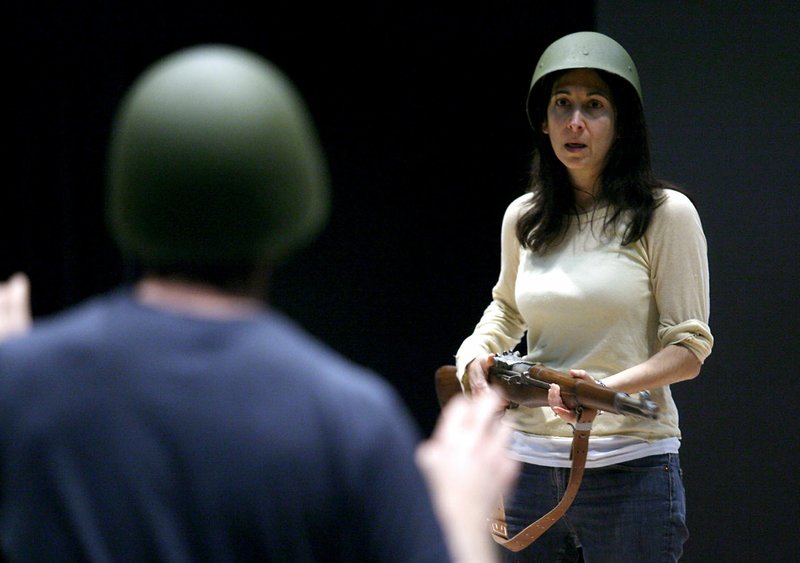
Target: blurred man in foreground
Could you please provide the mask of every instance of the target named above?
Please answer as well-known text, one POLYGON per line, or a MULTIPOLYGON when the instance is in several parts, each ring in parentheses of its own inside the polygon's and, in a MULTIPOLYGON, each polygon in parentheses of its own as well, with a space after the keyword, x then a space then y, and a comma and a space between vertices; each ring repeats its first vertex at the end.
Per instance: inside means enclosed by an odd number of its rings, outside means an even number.
MULTIPOLYGON (((121 104, 113 129, 108 168, 108 219, 119 248, 142 272, 140 279, 37 323, 25 336, 10 338, 0 346, 0 545, 6 561, 95 561, 448 561, 456 550, 448 547, 414 456, 419 438, 412 418, 387 382, 324 346, 267 303, 269 272, 318 233, 328 216, 328 186, 325 160, 303 102, 286 77, 266 60, 239 48, 217 45, 184 49, 156 63, 141 76, 121 104)), ((442 488, 441 473, 454 465, 441 453, 456 444, 443 429, 419 454, 442 515, 453 513, 448 500, 465 497, 442 488)), ((487 428, 493 421, 483 416, 477 422, 487 428)))

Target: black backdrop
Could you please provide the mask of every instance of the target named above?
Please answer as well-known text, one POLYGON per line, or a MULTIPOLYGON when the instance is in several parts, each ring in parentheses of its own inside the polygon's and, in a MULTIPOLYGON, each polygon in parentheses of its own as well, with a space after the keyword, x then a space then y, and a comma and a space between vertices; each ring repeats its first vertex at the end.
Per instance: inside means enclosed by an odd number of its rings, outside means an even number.
MULTIPOLYGON (((233 43, 257 51, 282 67, 305 95, 327 151, 335 190, 332 220, 320 238, 276 274, 272 302, 343 353, 383 374, 401 392, 425 434, 431 429, 438 411, 433 393, 432 372, 451 357, 484 309, 499 266, 499 223, 506 204, 525 188, 530 146, 523 102, 536 59, 550 41, 570 31, 593 29, 625 35, 642 72, 653 137, 685 139, 648 95, 670 86, 658 62, 670 59, 683 28, 680 17, 661 30, 662 20, 645 21, 659 3, 638 3, 639 12, 620 8, 627 3, 579 1, 563 5, 507 0, 468 8, 457 3, 450 8, 429 2, 387 0, 321 7, 277 2, 257 10, 234 3, 188 2, 130 5, 73 2, 66 6, 15 8, 7 82, 12 136, 2 210, 1 278, 22 269, 32 278, 34 315, 40 318, 122 282, 126 273, 102 223, 103 164, 111 116, 121 95, 148 64, 179 47, 206 42, 233 43)), ((796 364, 796 257, 786 262, 789 225, 798 208, 796 196, 784 190, 776 208, 727 178, 699 197, 712 259, 712 325, 719 342, 700 380, 675 387, 685 427, 692 429, 685 445, 692 538, 687 546, 686 561, 789 561, 798 549, 788 523, 798 521, 797 478, 783 467, 796 463, 797 427, 792 410, 797 378, 785 369, 796 364), (775 260, 773 274, 755 275, 753 265, 775 260), (757 381, 771 381, 783 392, 775 393, 757 381), (753 222, 753 205, 765 222, 753 222)), ((707 154, 691 159, 688 170, 656 150, 662 173, 689 184, 708 166, 707 154)), ((697 12, 717 7, 709 26, 757 18, 724 2, 676 2, 697 12)), ((710 132, 709 146, 732 140, 693 122, 695 140, 710 132)), ((734 92, 722 109, 725 118, 737 117, 743 111, 734 92)), ((796 109, 776 116, 798 126, 796 109)), ((797 43, 786 34, 789 48, 782 54, 797 57, 797 43)), ((688 96, 678 101, 697 112, 697 99, 688 96)), ((721 54, 710 48, 700 56, 712 61, 721 54)), ((745 157, 730 148, 722 160, 745 157)), ((717 98, 699 87, 695 95, 717 98)))

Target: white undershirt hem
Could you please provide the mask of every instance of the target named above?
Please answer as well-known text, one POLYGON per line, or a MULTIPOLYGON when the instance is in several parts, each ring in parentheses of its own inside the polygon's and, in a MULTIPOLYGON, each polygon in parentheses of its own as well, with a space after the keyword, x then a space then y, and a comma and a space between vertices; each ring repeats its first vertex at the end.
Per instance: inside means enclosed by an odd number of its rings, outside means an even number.
MULTIPOLYGON (((622 436, 601 437, 590 437, 586 468, 604 467, 644 457, 655 455, 678 453, 680 445, 680 438, 672 437, 654 441, 622 436)), ((510 447, 510 457, 522 462, 547 467, 571 467, 570 453, 573 438, 559 437, 543 437, 516 431, 512 435, 510 447)))

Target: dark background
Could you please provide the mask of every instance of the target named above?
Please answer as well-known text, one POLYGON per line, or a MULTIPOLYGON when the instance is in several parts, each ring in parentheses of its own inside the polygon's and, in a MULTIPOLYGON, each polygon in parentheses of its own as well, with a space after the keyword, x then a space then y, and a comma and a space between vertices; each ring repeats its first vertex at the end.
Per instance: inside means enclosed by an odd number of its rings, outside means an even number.
POLYGON ((175 49, 196 43, 226 42, 252 49, 281 66, 304 93, 328 154, 334 189, 333 218, 320 238, 277 273, 272 302, 344 354, 380 372, 396 386, 427 435, 438 413, 433 388, 433 370, 448 362, 488 303, 499 265, 499 226, 506 204, 525 188, 531 144, 523 105, 534 66, 545 45, 568 32, 592 29, 610 34, 626 46, 640 70, 657 174, 683 185, 695 195, 709 242, 715 348, 697 381, 674 386, 684 429, 682 452, 692 533, 685 561, 791 561, 798 555, 797 403, 798 169, 800 18, 795 2, 659 1, 577 1, 563 4, 504 0, 470 7, 430 2, 377 0, 315 6, 302 3, 222 4, 207 2, 115 3, 13 8, 6 92, 11 124, 8 176, 2 201, 3 244, 0 253, 0 279, 22 270, 31 276, 35 317, 51 314, 122 281, 126 273, 102 223, 103 167, 111 117, 121 96, 144 67, 175 49))

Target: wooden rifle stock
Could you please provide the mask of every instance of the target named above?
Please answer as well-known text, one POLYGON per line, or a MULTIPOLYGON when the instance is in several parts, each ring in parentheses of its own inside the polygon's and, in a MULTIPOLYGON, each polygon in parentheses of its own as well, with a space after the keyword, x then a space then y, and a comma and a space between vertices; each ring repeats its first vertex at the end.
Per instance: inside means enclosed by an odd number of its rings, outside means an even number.
POLYGON ((457 377, 457 370, 455 365, 443 365, 436 370, 435 375, 435 388, 438 401, 440 407, 444 407, 451 398, 462 393, 461 385, 457 377))
MULTIPOLYGON (((541 364, 527 361, 514 354, 505 354, 495 356, 495 363, 489 370, 489 383, 507 400, 514 405, 522 405, 528 407, 548 407, 547 395, 551 382, 560 385, 562 400, 567 408, 574 409, 580 407, 618 414, 639 416, 649 418, 657 418, 658 407, 651 399, 647 391, 640 392, 638 399, 598 384, 575 378, 568 374, 547 368, 541 364)), ((449 399, 462 391, 460 383, 457 378, 455 366, 447 365, 440 367, 435 374, 436 391, 440 406, 444 406, 449 399)))

